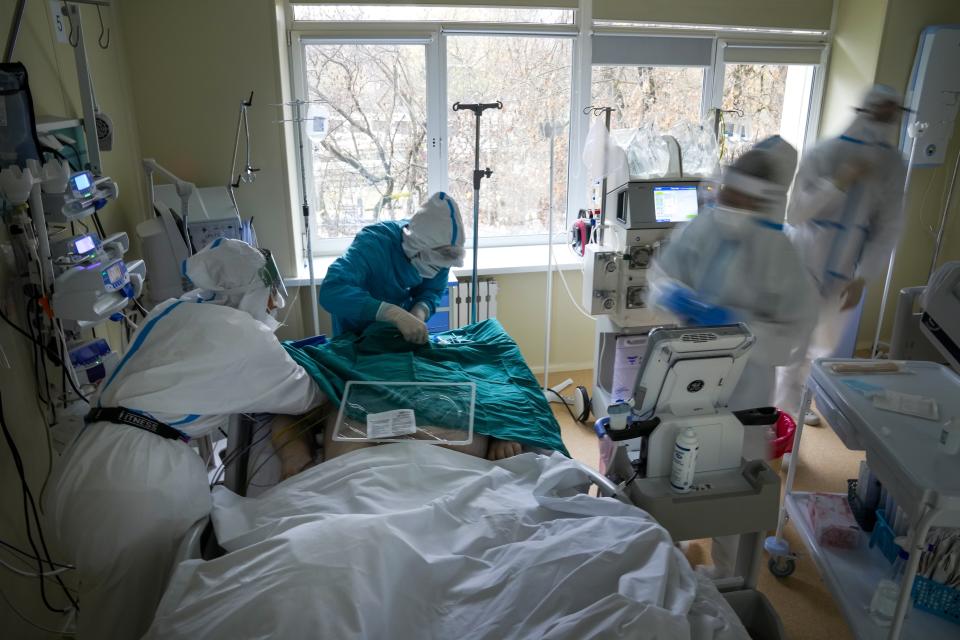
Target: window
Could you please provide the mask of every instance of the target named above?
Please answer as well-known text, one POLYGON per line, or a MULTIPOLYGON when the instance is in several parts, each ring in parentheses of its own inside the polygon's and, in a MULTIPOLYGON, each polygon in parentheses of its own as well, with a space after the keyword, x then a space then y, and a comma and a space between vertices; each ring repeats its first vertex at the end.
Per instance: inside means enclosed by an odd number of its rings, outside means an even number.
POLYGON ((545 240, 549 210, 553 206, 556 233, 566 227, 567 168, 573 39, 562 37, 454 35, 447 37, 448 167, 448 189, 460 205, 468 235, 472 236, 472 219, 475 119, 471 111, 451 111, 448 106, 456 101, 468 103, 502 101, 503 110, 486 110, 481 118, 481 168, 492 167, 492 178, 483 180, 480 197, 480 239, 505 238, 516 244, 519 237, 539 236, 545 240))
POLYGON ((379 221, 409 218, 430 193, 447 190, 460 204, 468 236, 472 236, 475 117, 471 111, 451 111, 453 102, 503 102, 503 110, 487 110, 481 118, 480 168, 490 167, 494 174, 481 182, 479 232, 480 246, 540 243, 564 231, 578 208, 590 206, 591 186, 584 183, 579 152, 590 118, 570 124, 586 105, 613 106, 612 129, 644 128, 678 138, 688 174, 714 170, 713 126, 704 119, 713 107, 724 110, 720 161, 728 164, 757 140, 777 133, 801 150, 815 131, 823 80, 820 70, 825 47, 812 32, 777 35, 768 29, 751 41, 732 28, 728 39, 708 30, 685 26, 687 34, 648 25, 643 29, 595 30, 590 36, 591 60, 579 60, 575 9, 448 6, 376 4, 292 4, 291 58, 296 96, 313 101, 326 118, 326 129, 309 140, 308 193, 312 206, 315 251, 324 254, 340 253, 362 227, 379 221), (556 226, 546 228, 552 210, 556 226))
POLYGON ((294 19, 298 21, 346 21, 459 22, 512 23, 527 24, 573 24, 574 10, 565 9, 432 6, 418 6, 399 3, 387 5, 313 5, 293 4, 294 19))
POLYGON ((723 163, 730 163, 758 141, 770 136, 779 135, 802 152, 805 142, 815 65, 742 64, 725 64, 722 104, 724 112, 724 144, 723 163))
POLYGON ((327 135, 318 142, 312 142, 313 205, 316 213, 315 237, 321 240, 352 237, 364 226, 377 221, 409 217, 428 193, 426 149, 426 66, 424 45, 382 43, 354 44, 305 44, 304 49, 306 87, 309 99, 324 104, 328 115, 327 135))
POLYGON ((665 134, 681 123, 699 124, 701 120, 704 77, 705 69, 698 67, 601 66, 595 65, 592 71, 592 104, 614 107, 617 111, 611 116, 611 129, 634 128, 651 123, 656 130, 665 134))

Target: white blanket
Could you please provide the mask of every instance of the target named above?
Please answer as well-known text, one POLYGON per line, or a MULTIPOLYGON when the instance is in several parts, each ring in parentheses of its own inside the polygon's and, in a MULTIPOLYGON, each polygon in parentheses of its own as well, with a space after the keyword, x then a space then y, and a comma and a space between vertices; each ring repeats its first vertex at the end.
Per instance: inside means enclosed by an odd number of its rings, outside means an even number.
POLYGON ((351 453, 307 471, 271 489, 257 499, 243 498, 221 488, 215 491, 213 517, 219 541, 230 553, 214 561, 189 560, 178 565, 147 638, 436 638, 440 639, 571 638, 747 638, 746 632, 714 587, 696 576, 664 530, 643 511, 610 499, 594 498, 576 491, 587 480, 578 463, 560 456, 524 455, 493 463, 422 443, 379 446, 351 453))

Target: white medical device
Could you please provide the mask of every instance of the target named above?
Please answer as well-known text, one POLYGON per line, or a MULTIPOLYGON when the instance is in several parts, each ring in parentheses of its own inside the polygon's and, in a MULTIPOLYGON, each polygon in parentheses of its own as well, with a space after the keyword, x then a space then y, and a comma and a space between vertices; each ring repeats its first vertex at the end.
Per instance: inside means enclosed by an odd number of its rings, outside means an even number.
MULTIPOLYGON (((907 132, 914 122, 927 123, 928 127, 918 136, 916 159, 913 166, 927 167, 945 163, 947 151, 960 105, 960 76, 957 72, 957 67, 960 62, 960 25, 936 25, 925 28, 921 36, 906 96, 905 105, 912 110, 904 120, 903 131, 907 132)), ((901 142, 904 154, 909 156, 912 140, 908 135, 901 135, 901 142)))
POLYGON ((891 339, 889 357, 893 360, 923 360, 947 363, 955 371, 960 372, 960 260, 944 263, 932 276, 927 285, 903 288, 899 293, 891 339))
MULTIPOLYGON (((765 411, 775 418, 773 409, 732 413, 727 407, 755 339, 744 324, 678 329, 659 328, 650 332, 633 399, 635 409, 626 430, 610 431, 601 419, 597 425, 598 435, 611 439, 600 465, 613 482, 628 482, 627 491, 633 503, 649 512, 679 540, 734 534, 754 534, 753 542, 742 544, 741 551, 759 546, 759 534, 775 524, 779 505, 779 478, 763 460, 743 460, 745 424, 765 425, 765 411), (670 484, 677 436, 692 430, 699 444, 693 480, 689 492, 678 494, 670 484)), ((740 576, 755 572, 749 560, 739 565, 740 576)))
POLYGON ((655 327, 672 322, 668 316, 647 307, 648 288, 647 269, 676 226, 697 217, 699 209, 698 191, 701 186, 701 179, 671 179, 629 180, 609 189, 606 200, 608 208, 605 218, 609 223, 602 244, 590 243, 584 249, 582 302, 585 309, 597 317, 593 409, 594 415, 604 415, 605 410, 613 401, 625 399, 615 396, 615 388, 631 388, 633 381, 614 381, 616 363, 630 359, 617 351, 622 348, 641 349, 646 335, 655 327), (627 335, 633 343, 628 346, 623 343, 627 335))
POLYGON ((635 451, 642 451, 646 454, 633 461, 640 476, 650 478, 670 476, 673 450, 678 435, 692 427, 700 443, 697 472, 739 469, 743 443, 743 424, 726 407, 745 365, 749 351, 755 339, 744 324, 722 326, 681 329, 655 329, 649 334, 642 366, 635 385, 633 400, 636 414, 647 426, 637 430, 638 437, 647 439, 646 446, 626 440, 624 446, 635 451))
POLYGON ((136 260, 128 263, 122 258, 129 248, 129 239, 125 231, 111 235, 102 241, 94 234, 85 234, 67 239, 51 246, 54 255, 60 254, 53 262, 59 272, 56 278, 52 302, 54 313, 63 320, 74 321, 81 328, 98 323, 120 312, 129 304, 131 299, 140 296, 146 272, 144 260, 136 260))
POLYGON ((50 181, 44 181, 43 202, 47 220, 51 222, 65 223, 86 217, 100 210, 111 200, 115 200, 119 194, 118 187, 112 179, 106 176, 95 176, 91 171, 80 171, 70 175, 64 187, 54 191, 50 181))
POLYGON ((960 262, 951 262, 943 265, 932 277, 923 296, 923 310, 920 320, 921 331, 938 350, 954 370, 960 372, 960 262))

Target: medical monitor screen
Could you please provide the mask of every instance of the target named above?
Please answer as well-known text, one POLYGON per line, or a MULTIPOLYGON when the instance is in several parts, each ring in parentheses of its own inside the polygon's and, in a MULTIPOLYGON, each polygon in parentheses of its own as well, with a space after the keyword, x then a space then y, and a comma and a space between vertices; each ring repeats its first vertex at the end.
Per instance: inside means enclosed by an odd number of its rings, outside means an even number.
POLYGON ((75 242, 75 253, 82 255, 94 250, 96 246, 95 241, 92 236, 87 235, 77 239, 75 242))
POLYGON ((695 218, 698 212, 697 186, 692 185, 688 186, 659 186, 653 188, 654 196, 655 217, 657 222, 686 222, 695 218))

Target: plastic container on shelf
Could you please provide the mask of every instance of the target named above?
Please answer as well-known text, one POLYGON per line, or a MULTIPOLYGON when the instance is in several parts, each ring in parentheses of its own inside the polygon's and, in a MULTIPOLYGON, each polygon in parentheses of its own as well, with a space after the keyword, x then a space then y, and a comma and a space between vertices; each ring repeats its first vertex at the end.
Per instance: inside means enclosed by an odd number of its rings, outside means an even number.
POLYGON ((892 528, 887 522, 885 513, 883 509, 876 510, 876 519, 869 543, 870 548, 877 547, 883 555, 891 564, 895 561, 901 548, 895 542, 895 535, 892 528))

